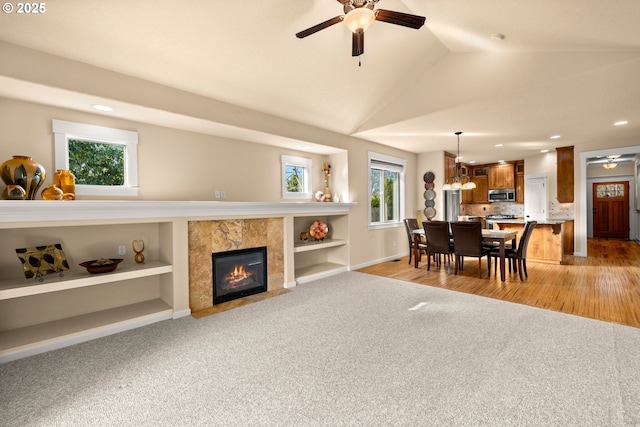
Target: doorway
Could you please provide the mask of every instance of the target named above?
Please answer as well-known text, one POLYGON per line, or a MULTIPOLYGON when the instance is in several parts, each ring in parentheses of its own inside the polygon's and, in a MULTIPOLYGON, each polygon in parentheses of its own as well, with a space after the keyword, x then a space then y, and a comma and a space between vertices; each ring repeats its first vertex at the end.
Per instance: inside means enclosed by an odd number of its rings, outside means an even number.
POLYGON ((592 210, 593 218, 593 237, 618 238, 629 238, 629 181, 613 181, 611 182, 600 182, 592 184, 592 188, 593 206, 592 210))
POLYGON ((533 174, 525 176, 524 193, 524 212, 526 221, 541 221, 547 219, 547 195, 546 182, 547 178, 546 174, 533 174))

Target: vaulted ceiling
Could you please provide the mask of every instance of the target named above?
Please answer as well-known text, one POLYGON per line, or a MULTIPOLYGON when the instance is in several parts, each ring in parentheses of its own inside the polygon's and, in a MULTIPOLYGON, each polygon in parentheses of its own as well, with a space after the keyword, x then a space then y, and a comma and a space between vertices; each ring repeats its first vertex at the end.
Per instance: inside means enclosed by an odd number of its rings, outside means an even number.
MULTIPOLYGON (((455 131, 462 131, 461 150, 465 161, 487 162, 522 158, 557 146, 597 144, 602 148, 640 144, 640 0, 380 0, 374 7, 425 16, 426 26, 416 30, 377 21, 365 32, 365 53, 359 58, 351 57, 351 36, 344 24, 334 25, 304 39, 296 39, 295 33, 343 13, 341 4, 335 0, 208 1, 204 0, 61 0, 46 2, 47 12, 37 15, 0 14, 0 40, 85 63, 301 123, 419 153, 456 148, 455 131), (621 119, 629 122, 623 126, 612 126, 621 119), (490 37, 497 32, 505 36, 503 40, 490 37)), ((20 97, 16 93, 0 86, 0 96, 20 97)))

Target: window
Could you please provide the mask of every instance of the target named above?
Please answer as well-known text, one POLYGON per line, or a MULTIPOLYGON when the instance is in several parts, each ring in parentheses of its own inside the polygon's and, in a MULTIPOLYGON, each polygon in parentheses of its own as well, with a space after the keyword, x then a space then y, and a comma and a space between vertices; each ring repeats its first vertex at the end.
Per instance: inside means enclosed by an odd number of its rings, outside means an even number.
POLYGON ((368 152, 369 178, 369 228, 379 228, 400 225, 401 220, 404 216, 405 184, 405 174, 406 160, 376 153, 368 152))
POLYGON ((282 172, 282 190, 283 198, 312 198, 312 159, 283 155, 281 156, 282 172))
POLYGON ((69 169, 76 176, 76 194, 94 196, 138 196, 137 150, 138 136, 136 132, 58 120, 53 120, 53 130, 55 137, 55 169, 69 169))

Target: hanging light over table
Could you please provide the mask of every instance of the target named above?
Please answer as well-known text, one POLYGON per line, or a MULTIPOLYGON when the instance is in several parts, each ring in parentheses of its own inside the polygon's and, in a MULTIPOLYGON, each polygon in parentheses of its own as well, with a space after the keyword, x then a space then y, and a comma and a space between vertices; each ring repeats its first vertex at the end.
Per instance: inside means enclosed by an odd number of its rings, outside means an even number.
POLYGON ((442 189, 445 191, 468 190, 475 189, 476 185, 466 174, 460 175, 460 158, 459 140, 461 132, 459 131, 454 133, 457 135, 457 156, 455 160, 456 170, 456 175, 452 184, 448 182, 443 185, 442 189), (462 181, 465 181, 463 185, 462 181))

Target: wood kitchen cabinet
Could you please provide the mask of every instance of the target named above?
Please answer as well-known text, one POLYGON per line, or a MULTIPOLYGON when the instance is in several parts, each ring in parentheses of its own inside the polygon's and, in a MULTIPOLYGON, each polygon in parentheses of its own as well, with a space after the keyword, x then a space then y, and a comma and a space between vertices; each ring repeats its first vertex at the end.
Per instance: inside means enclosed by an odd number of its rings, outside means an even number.
POLYGON ((489 189, 515 189, 514 162, 507 162, 509 163, 490 165, 489 168, 488 181, 489 185, 489 189))
POLYGON ((574 147, 572 146, 556 148, 557 156, 557 200, 561 203, 572 203, 574 200, 574 147))
POLYGON ((488 203, 488 166, 480 166, 478 167, 474 167, 472 171, 473 181, 476 185, 475 189, 471 191, 472 195, 472 203, 488 203))
POLYGON ((446 152, 444 154, 444 163, 445 183, 453 183, 456 175, 456 164, 455 160, 456 156, 453 154, 446 152))
POLYGON ((524 204, 524 161, 522 160, 516 162, 515 167, 515 183, 516 199, 516 203, 524 204))

